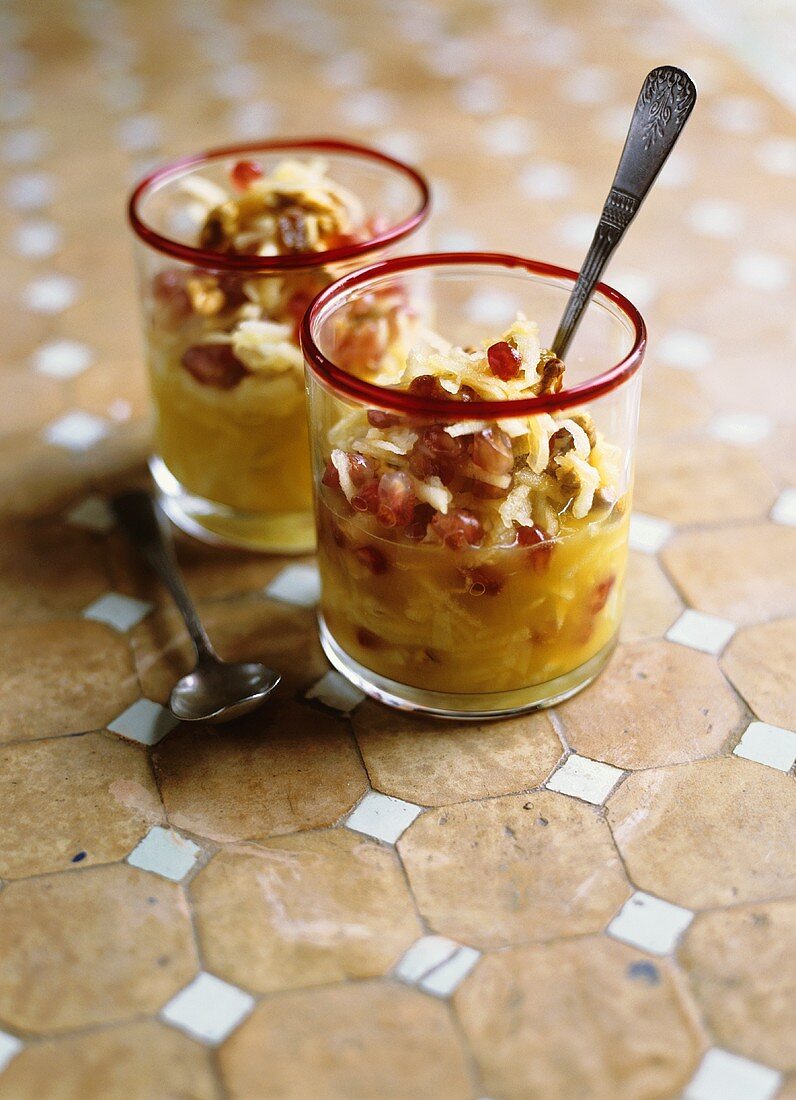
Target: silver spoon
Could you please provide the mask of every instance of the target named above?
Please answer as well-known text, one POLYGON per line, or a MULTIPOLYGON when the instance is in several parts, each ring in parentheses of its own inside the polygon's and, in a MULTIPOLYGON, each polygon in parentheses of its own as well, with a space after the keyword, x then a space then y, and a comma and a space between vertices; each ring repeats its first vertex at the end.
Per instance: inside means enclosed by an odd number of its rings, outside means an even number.
POLYGON ((170 695, 169 706, 174 716, 183 721, 225 722, 254 710, 271 695, 282 677, 260 663, 228 663, 221 661, 214 650, 183 581, 175 556, 172 534, 167 519, 151 494, 144 491, 132 491, 117 496, 112 502, 113 511, 123 531, 170 592, 190 634, 197 657, 196 668, 176 683, 170 695))
POLYGON ((593 239, 573 288, 553 343, 553 350, 558 358, 564 357, 595 287, 612 254, 617 247, 672 150, 696 102, 696 87, 686 73, 672 66, 662 66, 651 71, 646 77, 635 107, 619 164, 593 239))

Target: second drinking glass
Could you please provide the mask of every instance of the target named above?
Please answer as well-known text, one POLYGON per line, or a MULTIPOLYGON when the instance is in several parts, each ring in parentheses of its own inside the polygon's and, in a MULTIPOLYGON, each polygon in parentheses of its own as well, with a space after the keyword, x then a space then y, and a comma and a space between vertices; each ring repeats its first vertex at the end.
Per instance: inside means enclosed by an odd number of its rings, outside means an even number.
MULTIPOLYGON (((141 182, 132 195, 129 212, 136 239, 147 352, 156 417, 156 452, 150 464, 165 509, 177 525, 202 539, 271 551, 304 553, 315 545, 302 362, 297 331, 307 305, 317 293, 344 273, 397 251, 424 224, 430 203, 427 183, 415 170, 369 148, 320 139, 226 148, 188 158, 159 169, 141 182)), ((376 303, 369 337, 377 342, 363 356, 380 354, 377 340, 389 340, 389 310, 376 303)))

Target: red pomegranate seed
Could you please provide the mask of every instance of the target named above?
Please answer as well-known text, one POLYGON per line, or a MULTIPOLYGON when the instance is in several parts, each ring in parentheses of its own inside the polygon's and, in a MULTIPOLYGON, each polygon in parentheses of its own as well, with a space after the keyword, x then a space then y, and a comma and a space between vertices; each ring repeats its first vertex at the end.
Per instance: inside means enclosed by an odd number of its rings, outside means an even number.
POLYGON ((483 566, 470 569, 460 570, 464 578, 469 594, 494 596, 500 593, 503 587, 505 578, 499 571, 488 566, 483 566))
POLYGON ((322 484, 328 487, 336 489, 340 486, 339 472, 330 460, 328 460, 322 478, 322 484))
POLYGON ((419 503, 415 506, 411 521, 404 529, 404 533, 407 538, 413 541, 420 541, 424 539, 427 533, 428 526, 435 514, 435 510, 427 503, 419 503))
POLYGON ((439 379, 433 375, 421 375, 412 379, 408 387, 408 392, 416 396, 424 399, 449 400, 452 396, 442 386, 439 379))
POLYGON ((260 165, 256 162, 252 160, 240 160, 232 168, 230 172, 230 177, 233 184, 236 188, 242 191, 246 190, 257 180, 263 178, 263 171, 260 165))
POLYGON ((414 445, 409 457, 409 466, 412 473, 423 481, 432 476, 438 476, 443 483, 447 485, 455 475, 457 466, 461 461, 465 452, 464 445, 460 439, 450 436, 441 426, 434 426, 424 430, 414 445))
POLYGON ((377 635, 364 627, 357 628, 357 641, 365 648, 380 648, 383 644, 383 640, 377 635))
POLYGON ((505 341, 500 341, 488 347, 487 356, 490 369, 494 375, 505 381, 518 376, 522 365, 521 357, 515 348, 505 341))
POLYGON ((357 493, 351 500, 351 505, 355 510, 363 513, 367 512, 376 513, 379 507, 379 484, 376 479, 372 479, 363 483, 359 488, 357 493))
POLYGON ((478 394, 473 388, 468 385, 462 385, 454 396, 459 400, 463 402, 468 402, 478 400, 478 394))
POLYGON ((393 426, 399 423, 400 419, 398 416, 381 410, 369 409, 367 412, 368 423, 373 427, 381 429, 393 426))
POLYGON ((348 461, 348 471, 353 483, 358 486, 363 484, 374 477, 376 472, 376 466, 374 460, 355 452, 347 452, 346 457, 348 461))
POLYGON ((331 522, 331 528, 332 538, 336 546, 344 549, 347 544, 347 538, 341 527, 333 519, 331 522))
POLYGON ((388 571, 389 567, 389 563, 384 555, 376 548, 369 546, 364 546, 353 550, 356 556, 370 571, 373 575, 382 575, 388 571))
POLYGON ((249 372, 242 362, 235 356, 230 346, 223 344, 205 344, 189 347, 182 356, 181 361, 184 368, 201 384, 225 390, 233 389, 249 372))
POLYGON ((412 520, 414 513, 416 500, 412 486, 411 480, 407 474, 401 471, 390 471, 381 476, 378 489, 380 507, 377 516, 383 523, 381 516, 383 511, 393 517, 391 522, 384 524, 388 526, 398 525, 403 526, 412 520))
POLYGON ((589 609, 595 615, 604 609, 616 580, 615 574, 613 574, 596 585, 591 595, 589 603, 589 609))
POLYGON ((499 499, 505 496, 506 490, 489 484, 476 479, 472 481, 471 491, 476 498, 483 499, 499 499))
POLYGON ((544 532, 538 527, 526 527, 520 526, 517 530, 517 539, 519 546, 529 549, 528 562, 535 573, 540 574, 544 573, 549 566, 551 557, 555 547, 555 542, 548 539, 544 532))
POLYGON ((192 314, 192 308, 190 298, 185 287, 185 281, 188 273, 178 269, 167 269, 157 273, 153 278, 151 286, 153 299, 160 314, 171 323, 176 323, 186 319, 192 314))
POLYGON ((525 547, 530 547, 535 546, 546 541, 546 537, 543 531, 539 528, 535 526, 532 527, 520 526, 517 529, 517 540, 519 545, 525 547))
POLYGON ((464 509, 459 509, 444 515, 438 512, 433 519, 431 525, 435 533, 448 549, 457 550, 469 546, 477 545, 483 537, 483 528, 477 517, 472 513, 464 509))
POLYGON ((489 473, 497 475, 505 475, 513 469, 514 459, 510 437, 500 429, 492 428, 486 428, 474 436, 473 443, 472 459, 474 464, 489 473))

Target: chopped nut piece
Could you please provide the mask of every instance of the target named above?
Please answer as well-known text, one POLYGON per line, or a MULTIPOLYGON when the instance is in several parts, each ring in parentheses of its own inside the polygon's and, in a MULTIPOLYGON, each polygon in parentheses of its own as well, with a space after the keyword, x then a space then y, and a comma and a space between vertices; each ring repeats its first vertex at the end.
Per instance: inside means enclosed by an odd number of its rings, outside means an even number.
POLYGON ((186 289, 193 311, 203 316, 212 316, 218 313, 225 307, 225 296, 214 276, 200 274, 188 278, 186 282, 186 289))
POLYGON ((540 360, 536 370, 540 380, 539 385, 533 388, 537 394, 551 394, 558 393, 562 389, 565 366, 560 359, 553 357, 540 360))

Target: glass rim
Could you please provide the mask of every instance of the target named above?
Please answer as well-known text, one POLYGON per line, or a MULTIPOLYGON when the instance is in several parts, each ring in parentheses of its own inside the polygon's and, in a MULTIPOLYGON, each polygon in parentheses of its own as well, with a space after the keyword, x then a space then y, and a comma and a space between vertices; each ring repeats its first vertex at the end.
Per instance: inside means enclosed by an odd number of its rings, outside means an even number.
POLYGON ((647 330, 641 313, 624 295, 606 283, 598 283, 595 290, 617 306, 632 325, 634 337, 630 350, 619 362, 596 376, 558 393, 503 400, 477 400, 464 403, 442 399, 421 397, 405 391, 383 387, 350 374, 327 358, 314 339, 314 328, 324 310, 354 289, 389 274, 428 267, 476 265, 525 270, 528 274, 576 281, 578 272, 556 265, 503 253, 471 252, 421 254, 398 257, 374 263, 342 277, 318 294, 305 312, 300 328, 300 343, 307 365, 319 379, 340 395, 380 408, 447 420, 497 420, 567 409, 610 393, 634 375, 641 365, 646 348, 647 330))
POLYGON ((407 236, 421 225, 429 214, 431 199, 428 181, 417 169, 372 147, 333 138, 311 137, 246 143, 214 148, 171 161, 154 169, 136 184, 130 196, 127 209, 129 223, 136 236, 155 250, 194 265, 216 270, 240 270, 254 272, 271 272, 322 267, 368 255, 391 245, 407 236), (385 231, 366 240, 317 253, 305 253, 271 256, 229 255, 208 249, 183 244, 152 229, 140 214, 140 204, 155 186, 184 169, 199 167, 221 157, 274 152, 289 150, 348 154, 353 157, 387 166, 407 178, 418 190, 420 201, 413 213, 385 231))

